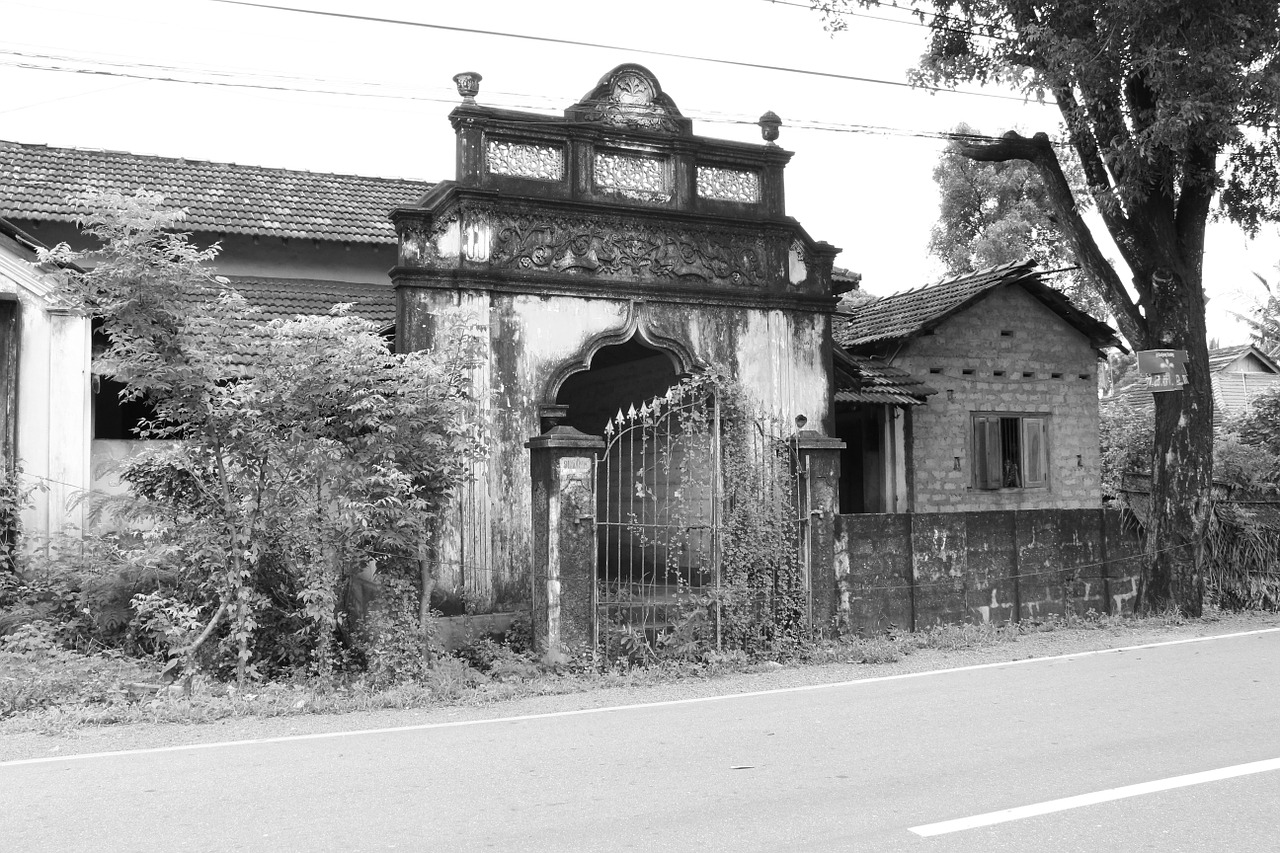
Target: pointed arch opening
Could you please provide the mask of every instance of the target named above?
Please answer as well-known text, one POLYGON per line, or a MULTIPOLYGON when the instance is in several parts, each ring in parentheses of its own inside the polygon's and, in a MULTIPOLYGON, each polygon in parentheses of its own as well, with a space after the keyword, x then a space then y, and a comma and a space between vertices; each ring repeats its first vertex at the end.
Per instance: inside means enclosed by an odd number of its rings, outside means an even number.
POLYGON ((678 381, 679 373, 673 359, 668 353, 651 347, 636 334, 622 343, 600 348, 591 356, 588 369, 571 374, 561 383, 554 402, 568 407, 566 423, 588 434, 598 435, 603 433, 606 422, 620 410, 624 411, 666 391, 678 381))

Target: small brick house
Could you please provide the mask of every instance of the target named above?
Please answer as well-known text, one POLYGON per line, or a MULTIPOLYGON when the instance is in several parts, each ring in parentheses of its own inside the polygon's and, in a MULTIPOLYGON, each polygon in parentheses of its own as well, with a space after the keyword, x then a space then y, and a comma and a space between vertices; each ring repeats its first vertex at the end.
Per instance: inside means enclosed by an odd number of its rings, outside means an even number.
MULTIPOLYGON (((1067 298, 1046 284, 1031 261, 1007 264, 875 300, 858 307, 835 331, 836 340, 854 357, 900 373, 917 379, 897 406, 880 446, 896 447, 898 479, 905 494, 863 511, 955 512, 993 510, 1093 508, 1100 506, 1100 458, 1098 438, 1097 364, 1102 348, 1122 345, 1111 328, 1073 307, 1067 298)), ((852 447, 866 442, 837 402, 837 434, 852 447)))

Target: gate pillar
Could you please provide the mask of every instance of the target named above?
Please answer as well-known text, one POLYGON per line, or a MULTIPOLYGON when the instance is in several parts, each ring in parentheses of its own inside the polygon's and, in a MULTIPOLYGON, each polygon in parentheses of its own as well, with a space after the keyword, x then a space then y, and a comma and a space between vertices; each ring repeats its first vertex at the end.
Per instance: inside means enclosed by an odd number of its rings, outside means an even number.
POLYGON ((837 590, 834 565, 835 521, 839 511, 840 452, 847 446, 842 440, 825 436, 813 430, 803 430, 798 433, 794 440, 805 487, 802 504, 805 522, 805 546, 809 572, 811 615, 811 630, 824 633, 831 627, 837 604, 837 590))
POLYGON ((592 606, 595 581, 595 458, 605 441, 599 437, 587 435, 570 426, 559 425, 525 442, 530 452, 532 483, 532 625, 535 648, 554 658, 565 648, 589 643, 592 635, 592 606))

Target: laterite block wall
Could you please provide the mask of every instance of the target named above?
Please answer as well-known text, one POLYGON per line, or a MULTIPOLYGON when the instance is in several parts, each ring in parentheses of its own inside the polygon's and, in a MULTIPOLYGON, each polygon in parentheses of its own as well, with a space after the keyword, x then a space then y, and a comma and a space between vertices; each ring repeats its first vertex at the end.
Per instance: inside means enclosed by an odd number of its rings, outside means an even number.
POLYGON ((1129 612, 1132 608, 1141 551, 1136 534, 1123 528, 1118 511, 1098 509, 1067 509, 974 512, 840 515, 836 520, 836 578, 840 599, 840 618, 850 629, 871 634, 893 628, 914 630, 942 623, 983 622, 1002 623, 1022 619, 1037 620, 1053 615, 1129 612))

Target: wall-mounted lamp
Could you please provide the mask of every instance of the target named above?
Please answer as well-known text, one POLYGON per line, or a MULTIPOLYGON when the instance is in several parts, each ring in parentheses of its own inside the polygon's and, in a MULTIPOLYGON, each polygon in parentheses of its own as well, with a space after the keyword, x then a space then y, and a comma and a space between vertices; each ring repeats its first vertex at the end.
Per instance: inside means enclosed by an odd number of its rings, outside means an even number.
POLYGON ((948 402, 954 402, 954 389, 947 389, 946 393, 948 402))
POLYGON ((807 417, 803 414, 798 414, 795 418, 795 423, 797 431, 803 430, 807 423, 807 417))

